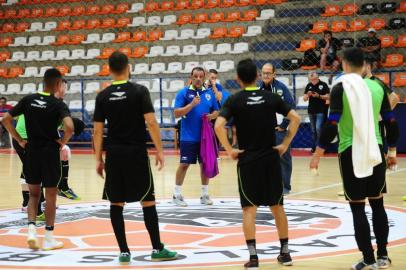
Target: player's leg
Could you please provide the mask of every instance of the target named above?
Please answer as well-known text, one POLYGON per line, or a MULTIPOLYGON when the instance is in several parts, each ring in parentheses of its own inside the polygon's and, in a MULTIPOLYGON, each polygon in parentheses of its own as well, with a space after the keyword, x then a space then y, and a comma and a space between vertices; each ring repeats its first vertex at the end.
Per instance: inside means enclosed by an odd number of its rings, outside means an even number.
POLYGON ((270 208, 275 219, 275 223, 277 228, 279 238, 281 246, 280 247, 280 253, 277 259, 280 264, 287 266, 289 266, 293 264, 288 245, 288 222, 286 214, 283 205, 274 205, 270 207, 270 208))
POLYGON ((246 206, 242 208, 243 212, 243 230, 248 250, 250 255, 249 260, 248 262, 244 264, 245 269, 258 269, 259 265, 258 257, 256 247, 256 236, 255 238, 256 230, 256 224, 255 226, 257 207, 255 206, 246 206))
POLYGON ((173 203, 178 206, 186 207, 187 205, 182 195, 182 186, 188 169, 191 164, 196 164, 197 160, 198 152, 196 152, 195 146, 193 142, 184 142, 180 141, 180 163, 177 169, 176 174, 175 184, 173 198, 173 203))
POLYGON ((212 205, 213 203, 214 202, 210 199, 209 192, 209 183, 210 179, 204 174, 203 165, 200 160, 200 156, 199 155, 200 169, 201 185, 201 192, 200 203, 206 205, 212 205))
POLYGON ((29 184, 28 186, 30 195, 29 198, 28 206, 27 210, 28 218, 28 234, 27 241, 29 248, 34 249, 34 250, 39 249, 39 243, 36 232, 36 226, 37 207, 40 200, 41 187, 40 184, 29 184))
POLYGON ((58 184, 58 195, 61 196, 65 197, 72 200, 80 200, 80 198, 69 186, 68 182, 69 178, 69 174, 70 162, 69 162, 71 154, 70 153, 70 149, 67 145, 66 147, 68 152, 68 160, 63 160, 61 161, 62 169, 62 176, 60 181, 58 184))

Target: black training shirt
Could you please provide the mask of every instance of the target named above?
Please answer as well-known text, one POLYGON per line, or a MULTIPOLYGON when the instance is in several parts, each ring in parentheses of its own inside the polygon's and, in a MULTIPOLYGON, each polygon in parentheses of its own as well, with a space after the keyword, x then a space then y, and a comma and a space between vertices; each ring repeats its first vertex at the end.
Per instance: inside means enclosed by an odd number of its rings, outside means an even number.
MULTIPOLYGON (((309 114, 313 114, 324 113, 325 111, 325 104, 326 104, 325 100, 324 100, 320 98, 310 96, 310 93, 309 94, 309 101, 308 112, 309 114)), ((319 94, 320 95, 325 95, 329 93, 329 89, 328 85, 324 82, 320 80, 319 81, 319 82, 315 85, 310 82, 306 85, 305 89, 304 94, 307 94, 308 92, 314 92, 319 94)))

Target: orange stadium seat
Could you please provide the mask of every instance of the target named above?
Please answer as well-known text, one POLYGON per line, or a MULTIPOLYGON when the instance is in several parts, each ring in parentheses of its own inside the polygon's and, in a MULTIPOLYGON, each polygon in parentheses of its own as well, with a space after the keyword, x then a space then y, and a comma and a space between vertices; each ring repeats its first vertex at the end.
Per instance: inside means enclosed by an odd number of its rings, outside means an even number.
POLYGON ((113 28, 115 25, 115 20, 112 18, 105 18, 104 20, 103 18, 101 25, 100 24, 99 28, 113 28))
POLYGON ((109 65, 107 64, 103 64, 100 72, 96 74, 99 76, 108 76, 110 73, 109 65))
POLYGON ((333 21, 332 23, 331 30, 333 32, 341 32, 346 31, 347 27, 347 23, 346 20, 341 20, 337 21, 333 21))
POLYGON ((388 56, 387 54, 385 61, 381 63, 383 67, 396 67, 401 66, 403 65, 403 61, 404 59, 403 55, 399 54, 389 54, 388 56))
POLYGON ((0 10, 0 18, 1 20, 4 16, 4 11, 2 10, 0 10))
POLYGON ((62 66, 57 66, 56 69, 58 69, 61 73, 64 77, 65 75, 65 74, 69 73, 69 67, 65 65, 60 65, 62 66))
POLYGON ((208 0, 206 6, 205 4, 205 8, 215 8, 219 6, 221 1, 219 0, 208 0))
POLYGON ((86 21, 84 20, 75 20, 70 28, 71 30, 75 30, 84 29, 86 26, 86 21))
POLYGON ((138 47, 134 48, 132 55, 133 58, 143 58, 148 52, 148 48, 145 46, 140 46, 142 47, 138 47))
POLYGON ((192 14, 183 14, 179 16, 177 21, 176 24, 178 25, 182 25, 186 24, 191 23, 193 19, 192 18, 192 14))
POLYGON ((88 15, 93 15, 97 14, 100 10, 100 6, 96 5, 91 5, 89 6, 88 6, 85 14, 88 15))
POLYGON ((43 17, 44 15, 44 10, 41 8, 35 8, 31 10, 31 17, 34 18, 43 17))
POLYGON ((313 66, 301 66, 301 69, 306 70, 313 70, 317 69, 317 66, 315 65, 311 65, 313 66))
POLYGON ((378 73, 380 74, 375 74, 375 77, 379 78, 382 81, 387 85, 389 85, 389 73, 378 73))
POLYGON ((74 16, 78 16, 82 15, 86 13, 86 9, 85 6, 77 6, 73 7, 73 9, 71 15, 74 16))
POLYGON ((24 74, 24 71, 22 67, 15 66, 17 67, 11 67, 6 75, 3 76, 6 78, 16 78, 20 75, 24 74))
POLYGON ((162 2, 161 7, 156 11, 168 11, 173 10, 175 5, 173 1, 166 1, 162 2))
POLYGON ((219 7, 223 8, 232 7, 236 5, 236 0, 223 0, 219 7))
POLYGON ((72 11, 71 7, 67 6, 64 6, 60 8, 59 11, 58 16, 62 16, 60 17, 66 16, 70 16, 72 11))
POLYGON ((72 36, 71 37, 69 41, 65 44, 72 45, 77 45, 81 44, 85 39, 86 41, 86 36, 82 34, 76 34, 72 36))
POLYGON ((53 7, 50 7, 46 9, 45 12, 44 17, 54 17, 58 16, 58 12, 59 12, 57 8, 53 7))
POLYGON ((7 75, 8 69, 5 67, 0 67, 0 77, 6 78, 4 77, 7 75))
POLYGON ((2 52, 0 52, 0 62, 4 61, 10 58, 10 52, 4 51, 2 52))
POLYGON ((197 13, 194 18, 195 19, 191 21, 191 23, 196 24, 198 24, 206 22, 208 19, 208 14, 206 13, 197 13))
POLYGON ((116 51, 116 49, 114 48, 103 48, 103 49, 100 55, 95 58, 100 59, 105 59, 109 58, 112 53, 116 51))
POLYGON ((233 26, 235 27, 231 27, 228 34, 226 34, 226 37, 237 38, 242 36, 245 32, 245 27, 241 26, 233 26))
POLYGON ((182 10, 189 9, 190 5, 190 1, 188 0, 178 0, 174 9, 175 10, 182 10))
POLYGON ((406 1, 402 1, 400 4, 399 8, 396 10, 396 12, 401 13, 402 13, 406 12, 406 1))
POLYGON ((193 10, 197 9, 201 9, 204 8, 205 3, 204 0, 193 0, 191 6, 188 8, 193 10))
POLYGON ((146 3, 145 9, 140 12, 151 12, 155 11, 159 9, 159 6, 157 2, 150 2, 146 3))
POLYGON ((330 17, 338 15, 338 14, 340 11, 340 7, 337 5, 327 5, 325 8, 324 13, 321 14, 321 16, 326 17, 330 17))
POLYGON ((128 56, 126 57, 131 57, 132 53, 132 52, 131 48, 127 47, 122 47, 124 48, 119 48, 121 49, 117 50, 124 54, 128 56))
POLYGON ((13 43, 13 38, 11 37, 3 37, 5 38, 0 38, 0 47, 6 47, 10 44, 13 43))
POLYGON ((323 22, 322 21, 314 23, 312 29, 308 32, 315 34, 321 33, 326 30, 328 30, 328 24, 327 22, 323 22))
POLYGON ((295 49, 297 50, 295 51, 303 52, 307 51, 307 50, 316 48, 316 40, 312 39, 305 39, 307 40, 302 40, 300 43, 300 47, 295 49))
POLYGON ((255 19, 258 15, 258 11, 256 10, 248 10, 244 12, 243 17, 238 20, 243 21, 251 21, 255 20, 255 19))
POLYGON ((148 33, 148 37, 146 41, 153 42, 159 40, 162 36, 163 38, 163 32, 159 30, 155 30, 153 31, 152 31, 148 33))
POLYGON ((361 31, 365 29, 367 25, 366 21, 361 19, 355 19, 350 22, 350 27, 348 28, 347 29, 348 32, 352 32, 361 31))
POLYGON ((70 40, 70 36, 68 35, 59 35, 56 40, 57 41, 50 44, 52 45, 59 46, 63 45, 68 44, 68 43, 70 40))
POLYGON ((406 47, 406 35, 403 35, 399 36, 396 44, 393 45, 398 48, 406 47))
POLYGON ((95 29, 100 27, 101 23, 99 19, 91 19, 87 21, 86 29, 95 29))
POLYGON ((240 19, 240 15, 241 16, 239 11, 232 11, 234 12, 230 12, 226 15, 228 16, 221 21, 225 22, 232 22, 236 21, 240 19))
POLYGON ((210 17, 211 18, 206 21, 206 22, 210 23, 214 23, 224 20, 224 16, 225 17, 223 12, 212 12, 210 17))
POLYGON ((28 9, 21 9, 18 11, 17 18, 29 18, 31 14, 30 10, 28 9))
POLYGON ((59 25, 55 28, 55 30, 60 31, 66 30, 70 30, 71 26, 71 22, 68 20, 63 20, 65 21, 61 21, 57 24, 59 25))
POLYGON ((14 32, 15 26, 13 23, 6 23, 2 25, 1 32, 5 33, 9 33, 14 32))
POLYGON ((8 18, 12 19, 17 17, 17 10, 13 9, 7 9, 4 13, 4 18, 6 19, 10 19, 8 18))
POLYGON ((130 24, 131 20, 130 22, 130 18, 122 17, 124 18, 120 18, 118 19, 116 24, 115 25, 116 28, 120 28, 125 27, 130 24))
POLYGON ((342 12, 339 13, 340 16, 350 16, 356 14, 358 10, 358 6, 357 5, 353 3, 348 3, 350 4, 345 4, 343 7, 342 12))
POLYGON ((248 6, 252 4, 251 1, 252 0, 238 0, 236 4, 236 6, 241 7, 248 6))
POLYGON ((394 40, 393 36, 380 36, 379 38, 381 42, 381 47, 383 48, 387 48, 393 46, 394 42, 394 40))
POLYGON ((370 21, 369 26, 370 28, 374 28, 376 30, 380 30, 384 28, 385 28, 386 24, 385 20, 382 18, 375 18, 370 21))
POLYGON ((129 32, 120 32, 122 33, 118 33, 115 40, 113 40, 113 43, 120 43, 128 41, 131 37, 131 33, 129 32))
POLYGON ((223 27, 218 27, 213 30, 213 34, 210 35, 209 38, 214 39, 220 38, 224 38, 227 34, 227 28, 223 27))
POLYGON ((256 5, 267 5, 268 3, 268 1, 266 0, 253 0, 253 4, 256 5))
POLYGON ((404 72, 400 73, 395 73, 394 81, 393 86, 397 87, 401 87, 406 86, 406 73, 404 72))
POLYGON ((105 15, 113 13, 114 9, 115 11, 115 6, 111 4, 105 4, 107 5, 103 5, 97 14, 101 15, 105 15))
POLYGON ((26 22, 21 22, 17 24, 14 30, 14 32, 20 33, 18 32, 24 32, 28 29, 30 28, 30 24, 26 22))
POLYGON ((128 40, 128 41, 133 42, 135 42, 146 41, 147 37, 146 37, 147 35, 145 31, 138 31, 133 33, 133 37, 129 39, 128 40))
POLYGON ((280 4, 285 2, 288 0, 268 0, 268 4, 280 4))

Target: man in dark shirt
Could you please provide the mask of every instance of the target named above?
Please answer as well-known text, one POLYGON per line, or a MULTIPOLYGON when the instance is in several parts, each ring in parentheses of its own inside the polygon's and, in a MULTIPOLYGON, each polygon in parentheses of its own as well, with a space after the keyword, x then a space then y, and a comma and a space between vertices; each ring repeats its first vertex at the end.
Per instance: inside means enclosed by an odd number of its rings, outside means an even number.
POLYGON ((258 258, 256 250, 255 229, 255 218, 258 205, 269 206, 275 218, 281 245, 280 255, 278 257, 278 262, 284 265, 293 265, 288 246, 288 223, 283 206, 283 183, 280 162, 280 155, 287 151, 288 147, 296 133, 300 122, 300 116, 284 102, 278 94, 267 91, 262 91, 256 86, 257 70, 255 63, 250 59, 239 61, 237 68, 237 76, 243 90, 233 95, 226 101, 216 122, 215 129, 219 139, 232 159, 238 159, 237 170, 241 205, 243 209, 243 229, 250 256, 250 260, 244 265, 246 269, 258 269, 258 258), (277 126, 276 113, 282 114, 290 120, 289 131, 281 144, 277 145, 275 131, 277 126), (233 149, 227 138, 226 122, 233 117, 237 132, 237 137, 240 149, 233 149))
POLYGON ((45 196, 46 201, 45 216, 46 221, 45 232, 45 238, 43 244, 43 250, 49 250, 63 247, 63 243, 55 240, 53 233, 55 217, 57 190, 57 185, 61 177, 61 166, 60 159, 66 157, 66 151, 62 150, 72 135, 74 127, 68 108, 62 101, 54 97, 53 94, 58 91, 62 85, 62 74, 56 69, 48 69, 44 75, 44 91, 34 94, 26 96, 8 113, 4 116, 3 123, 14 139, 18 142, 20 146, 26 150, 24 164, 26 176, 26 181, 29 187, 30 196, 28 206, 28 244, 31 249, 38 249, 39 245, 36 233, 35 221, 37 214, 37 208, 40 197, 41 185, 46 189, 45 196), (27 140, 23 140, 12 124, 13 118, 24 114, 27 134, 27 140), (65 132, 61 140, 57 129, 62 120, 65 132))
POLYGON ((314 144, 312 148, 312 152, 313 152, 318 143, 319 138, 322 125, 324 123, 324 119, 326 102, 329 98, 329 88, 327 84, 319 79, 317 72, 311 71, 308 76, 309 82, 305 88, 303 100, 305 101, 309 101, 308 109, 308 113, 309 117, 314 140, 314 144))
POLYGON ((331 66, 332 71, 337 71, 338 68, 340 63, 339 62, 337 56, 337 51, 341 49, 341 43, 338 39, 333 37, 331 31, 327 30, 323 32, 323 39, 318 40, 318 48, 320 51, 320 68, 321 70, 325 70, 327 66, 331 66))
POLYGON ((372 70, 376 69, 381 58, 380 52, 381 48, 381 42, 379 38, 377 38, 376 34, 376 30, 373 28, 369 28, 368 31, 368 36, 360 39, 357 45, 357 46, 361 48, 364 53, 364 55, 365 59, 372 62, 372 70))
MULTIPOLYGON (((5 97, 0 97, 0 121, 6 112, 10 111, 13 107, 11 105, 7 104, 7 98, 5 97)), ((8 135, 8 134, 2 124, 0 122, 0 147, 4 147, 3 146, 7 147, 8 135), (5 137, 6 142, 3 142, 3 137, 5 137)))
POLYGON ((153 247, 151 257, 153 261, 172 260, 177 258, 177 253, 167 250, 161 242, 160 237, 158 219, 155 203, 155 197, 153 179, 146 147, 146 126, 157 149, 156 162, 159 170, 164 166, 164 159, 159 126, 156 120, 148 89, 141 85, 128 82, 130 69, 127 56, 120 52, 116 51, 109 57, 109 65, 114 81, 111 85, 97 95, 94 116, 94 142, 97 165, 96 169, 98 174, 104 178, 102 171, 106 170, 106 179, 102 198, 110 201, 110 216, 113 228, 120 249, 119 264, 128 264, 132 261, 126 239, 123 212, 123 208, 126 202, 133 202, 140 201, 143 208, 145 226, 148 231, 153 247), (106 146, 106 164, 102 157, 103 138, 103 132, 106 120, 108 128, 106 146))

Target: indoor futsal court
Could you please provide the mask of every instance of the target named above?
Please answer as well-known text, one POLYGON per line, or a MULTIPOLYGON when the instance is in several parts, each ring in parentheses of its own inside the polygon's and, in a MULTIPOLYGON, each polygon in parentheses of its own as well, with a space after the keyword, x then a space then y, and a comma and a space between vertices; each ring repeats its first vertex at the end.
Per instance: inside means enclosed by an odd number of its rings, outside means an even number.
MULTIPOLYGON (((376 259, 392 270, 406 270, 406 0, 59 0, 0 0, 0 269, 204 269, 227 270, 254 269, 259 260, 259 269, 326 270, 344 270, 363 263, 366 257, 371 258, 370 244, 367 257, 357 248, 366 239, 355 238, 368 230, 359 230, 368 220, 376 259), (273 93, 271 116, 264 113, 248 122, 258 125, 245 134, 261 133, 254 142, 251 163, 251 179, 255 178, 264 159, 276 153, 268 142, 281 140, 290 134, 288 115, 277 114, 295 107, 298 130, 291 144, 292 164, 291 191, 282 184, 284 207, 288 222, 289 240, 277 234, 282 215, 273 215, 268 207, 259 207, 256 216, 256 237, 246 238, 242 227, 247 221, 241 206, 240 196, 250 200, 238 186, 242 181, 236 162, 227 155, 225 144, 220 147, 217 176, 202 184, 199 165, 186 166, 183 186, 179 182, 181 167, 194 158, 201 157, 202 128, 197 124, 205 114, 229 109, 226 121, 237 119, 226 99, 252 90, 246 105, 261 105, 264 91, 273 93), (55 227, 45 223, 45 213, 35 216, 32 206, 28 220, 27 209, 30 193, 22 184, 21 144, 12 141, 4 123, 10 121, 22 138, 29 141, 22 114, 10 115, 23 106, 21 100, 29 94, 42 100, 33 100, 34 108, 49 108, 44 100, 52 99, 66 114, 51 121, 42 120, 29 131, 67 118, 68 113, 81 126, 68 143, 73 155, 61 161, 61 176, 58 187, 55 227), (384 197, 384 210, 380 198, 368 202, 362 211, 346 201, 342 182, 339 159, 342 155, 336 139, 351 138, 349 147, 355 146, 353 134, 333 134, 317 170, 310 168, 313 152, 319 150, 323 127, 340 126, 339 119, 347 118, 353 131, 365 125, 371 128, 378 117, 389 126, 378 126, 390 146, 398 125, 399 133, 395 151, 390 147, 386 157, 390 168, 397 150, 397 167, 386 170, 387 193, 384 197), (153 174, 154 193, 150 184, 143 198, 156 197, 156 206, 128 203, 123 207, 103 199, 105 182, 96 172, 98 135, 108 142, 98 148, 110 149, 107 127, 110 123, 107 119, 126 120, 121 131, 132 138, 116 142, 116 156, 121 157, 115 176, 152 181, 148 174, 124 172, 127 147, 143 145, 146 136, 151 170, 143 169, 153 174), (344 108, 352 99, 331 100, 332 90, 349 73, 356 73, 365 87, 384 94, 378 98, 373 97, 373 106, 358 106, 376 112, 367 124, 353 125, 353 119, 360 116, 352 111, 344 117, 344 108), (151 142, 154 136, 147 114, 155 125, 155 132, 161 134, 166 165, 159 171, 155 165, 156 150, 151 142), (345 51, 362 50, 364 56, 359 66, 365 74, 346 68, 345 51), (253 78, 248 86, 238 75, 239 64, 247 60, 251 63, 253 78), (143 98, 127 104, 127 92, 120 87, 142 90, 143 98), (156 260, 154 254, 169 250, 178 252, 177 260, 156 260), (377 239, 384 239, 389 224, 388 253, 379 255, 377 239), (293 266, 284 266, 279 259, 284 254, 293 258, 293 266), (31 232, 36 232, 38 245, 32 249, 31 232), (111 91, 104 107, 98 98, 111 91), (387 213, 388 219, 377 219, 379 210, 387 213), (43 248, 50 237, 55 247, 43 248), (110 100, 122 102, 112 109, 110 100), (114 111, 121 117, 104 117, 114 111), (129 112, 142 111, 136 118, 129 112), (263 129, 262 121, 273 124, 263 129), (46 79, 51 69, 54 78, 46 79), (121 227, 123 214, 126 230, 121 227), (382 229, 374 232, 373 224, 382 229), (243 266, 254 262, 253 268, 243 266), (335 105, 341 104, 341 112, 335 105), (360 219, 363 224, 354 225, 360 219)), ((233 148, 238 149, 235 133, 236 124, 227 123, 227 136, 233 148)), ((56 163, 56 170, 47 170, 45 174, 59 173, 59 160, 47 154, 45 160, 56 163)), ((264 173, 274 176, 274 164, 269 164, 264 173)), ((62 125, 58 122, 54 138, 62 136, 62 125)), ((65 143, 61 151, 54 147, 54 155, 66 154, 65 143)), ((284 160, 281 176, 289 169, 289 161, 284 160)), ((144 155, 133 159, 148 164, 144 150, 144 155)), ((258 192, 268 196, 268 190, 259 185, 258 192)), ((368 269, 376 269, 373 262, 369 262, 368 269)), ((31 157, 31 162, 46 162, 31 157)), ((152 202, 138 198, 130 201, 152 202)), ((39 209, 46 210, 40 202, 39 209)))

